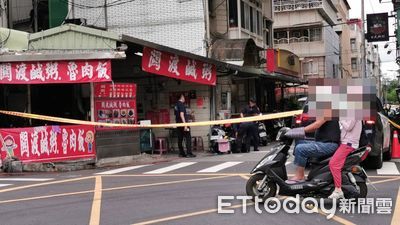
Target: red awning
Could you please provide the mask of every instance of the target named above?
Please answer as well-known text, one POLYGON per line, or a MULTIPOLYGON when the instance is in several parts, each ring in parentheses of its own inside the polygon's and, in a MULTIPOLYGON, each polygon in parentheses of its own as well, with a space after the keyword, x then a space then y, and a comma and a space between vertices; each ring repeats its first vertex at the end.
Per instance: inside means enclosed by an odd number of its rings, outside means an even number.
POLYGON ((73 60, 69 61, 55 61, 21 62, 16 62, 0 63, 0 84, 36 84, 59 83, 79 83, 102 82, 108 82, 112 80, 111 75, 111 60, 73 60))
POLYGON ((192 82, 208 85, 216 85, 216 66, 212 64, 193 59, 163 51, 147 47, 144 47, 143 51, 142 62, 142 70, 151 73, 187 81, 192 82))

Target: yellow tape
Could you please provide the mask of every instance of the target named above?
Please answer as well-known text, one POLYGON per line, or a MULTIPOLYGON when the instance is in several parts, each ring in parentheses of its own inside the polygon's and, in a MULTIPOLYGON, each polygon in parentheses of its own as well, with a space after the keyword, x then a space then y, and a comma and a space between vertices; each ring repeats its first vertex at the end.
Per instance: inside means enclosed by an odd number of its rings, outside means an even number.
POLYGON ((88 125, 99 126, 111 127, 132 128, 170 128, 190 126, 190 127, 199 126, 204 126, 226 124, 234 124, 238 123, 268 120, 281 118, 288 117, 301 114, 303 110, 299 110, 277 113, 269 114, 260 116, 232 119, 220 120, 208 121, 185 123, 159 124, 149 125, 125 124, 115 124, 111 123, 95 122, 64 118, 34 114, 11 111, 0 110, 1 115, 2 114, 25 118, 56 122, 72 124, 88 125))
POLYGON ((388 119, 389 123, 393 126, 398 129, 400 129, 400 125, 399 125, 392 121, 393 120, 388 119))

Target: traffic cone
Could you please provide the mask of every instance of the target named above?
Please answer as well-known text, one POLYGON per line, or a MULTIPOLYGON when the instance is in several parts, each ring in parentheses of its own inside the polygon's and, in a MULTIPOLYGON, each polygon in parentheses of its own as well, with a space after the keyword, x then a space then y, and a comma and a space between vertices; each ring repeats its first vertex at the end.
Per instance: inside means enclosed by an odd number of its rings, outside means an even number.
POLYGON ((400 157, 400 145, 398 137, 398 134, 396 130, 393 133, 392 150, 392 158, 397 159, 399 159, 400 157))

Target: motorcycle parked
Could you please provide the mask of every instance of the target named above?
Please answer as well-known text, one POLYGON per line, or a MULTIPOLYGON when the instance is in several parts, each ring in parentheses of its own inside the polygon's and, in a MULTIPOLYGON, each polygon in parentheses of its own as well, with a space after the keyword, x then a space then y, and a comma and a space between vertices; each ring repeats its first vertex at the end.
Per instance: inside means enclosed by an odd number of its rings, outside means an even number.
MULTIPOLYGON (((278 133, 276 139, 281 142, 273 147, 271 151, 257 163, 251 172, 252 175, 246 185, 246 194, 253 197, 257 196, 265 200, 276 195, 278 186, 279 186, 279 195, 288 196, 295 196, 298 194, 303 197, 309 197, 326 198, 331 194, 334 189, 333 179, 329 167, 329 162, 332 157, 316 158, 312 158, 308 160, 311 165, 311 170, 308 175, 307 179, 303 182, 293 184, 289 184, 285 182, 288 178, 285 164, 289 156, 289 150, 293 140, 285 137, 285 133, 291 129, 284 126, 278 133)), ((366 156, 371 149, 368 145, 355 150, 347 157, 342 173, 342 187, 345 198, 366 198, 368 190, 366 183, 369 179, 364 169, 358 165, 366 156)))
POLYGON ((265 146, 267 146, 269 137, 267 133, 266 127, 264 123, 260 121, 257 122, 258 128, 258 129, 260 145, 265 146))
POLYGON ((224 124, 226 125, 215 125, 211 127, 210 142, 210 151, 214 153, 221 154, 222 154, 218 149, 218 140, 224 139, 228 139, 230 143, 230 147, 231 151, 232 152, 236 153, 237 150, 236 145, 236 136, 234 128, 229 124, 224 124))

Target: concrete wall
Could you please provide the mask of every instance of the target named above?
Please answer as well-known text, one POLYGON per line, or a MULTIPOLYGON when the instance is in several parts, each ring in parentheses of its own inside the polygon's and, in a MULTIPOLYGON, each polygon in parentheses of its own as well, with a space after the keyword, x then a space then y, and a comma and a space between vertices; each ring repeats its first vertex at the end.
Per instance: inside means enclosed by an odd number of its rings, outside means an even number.
POLYGON ((317 10, 303 10, 301 11, 279 12, 275 12, 274 25, 275 29, 279 28, 283 28, 297 26, 300 24, 309 24, 320 23, 323 21, 323 17, 319 14, 317 10))
MULTIPOLYGON (((156 0, 138 0, 120 5, 107 8, 108 30, 121 34, 130 35, 142 39, 179 49, 196 54, 205 55, 206 52, 204 47, 205 31, 204 4, 202 0, 183 1, 171 0, 166 0, 162 1, 156 0)), ((104 9, 82 9, 75 7, 74 10, 75 18, 86 18, 89 25, 105 26, 104 9)), ((75 4, 98 5, 104 4, 104 0, 75 0, 75 4)))
POLYGON ((325 65, 326 63, 325 72, 325 77, 329 78, 338 77, 339 56, 340 52, 339 43, 339 37, 333 29, 334 28, 328 27, 324 27, 323 32, 324 41, 325 45, 325 53, 326 51, 325 60, 325 65), (335 73, 336 75, 333 74, 335 73))

